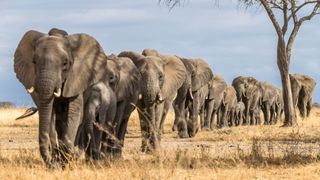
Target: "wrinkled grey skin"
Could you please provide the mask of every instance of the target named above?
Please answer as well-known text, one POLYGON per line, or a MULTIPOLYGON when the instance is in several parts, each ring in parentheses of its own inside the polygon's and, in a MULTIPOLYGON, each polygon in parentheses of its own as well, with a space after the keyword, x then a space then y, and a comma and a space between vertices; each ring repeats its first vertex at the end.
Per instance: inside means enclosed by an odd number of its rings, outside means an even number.
POLYGON ((237 103, 237 98, 235 89, 231 86, 228 86, 225 91, 222 103, 220 109, 221 107, 221 119, 218 126, 220 128, 228 126, 235 126, 234 111, 235 107, 237 103))
POLYGON ((252 77, 248 77, 238 76, 233 80, 232 85, 235 89, 237 93, 237 98, 238 102, 241 101, 245 104, 245 120, 244 124, 249 125, 259 124, 260 123, 256 121, 257 119, 253 117, 254 110, 260 108, 260 101, 262 96, 261 87, 256 79, 252 77))
MULTIPOLYGON (((116 115, 117 107, 117 101, 116 96, 112 89, 109 87, 109 83, 105 81, 96 84, 88 88, 84 93, 84 111, 82 129, 82 134, 84 142, 80 144, 85 145, 81 148, 86 148, 86 155, 94 159, 100 159, 100 150, 103 130, 108 132, 107 137, 112 136, 114 132, 112 124, 116 115), (98 127, 94 125, 97 123, 98 127)), ((107 141, 103 143, 108 143, 107 141)))
POLYGON ((244 116, 245 109, 245 105, 244 103, 240 101, 241 102, 237 102, 236 106, 234 108, 234 115, 235 123, 237 126, 242 125, 243 122, 245 117, 244 116))
POLYGON ((60 160, 65 163, 69 158, 69 156, 73 153, 77 131, 82 119, 83 111, 83 93, 87 88, 96 83, 106 74, 106 57, 98 42, 91 36, 84 34, 80 34, 68 35, 65 31, 57 29, 53 29, 47 34, 36 31, 29 31, 25 33, 16 50, 14 57, 14 69, 18 79, 31 94, 33 100, 36 105, 39 112, 39 141, 40 153, 47 166, 50 167, 60 160))
POLYGON ((129 58, 125 57, 118 57, 114 55, 110 55, 112 56, 108 56, 108 73, 109 77, 110 85, 114 90, 116 94, 117 100, 117 111, 115 119, 113 125, 115 128, 115 137, 121 142, 114 142, 114 146, 111 153, 115 156, 122 156, 122 148, 124 145, 124 140, 129 118, 137 103, 141 89, 140 87, 141 75, 139 71, 133 62, 129 58))
POLYGON ((296 108, 297 107, 298 107, 300 114, 301 117, 304 118, 309 117, 311 111, 312 105, 312 98, 314 89, 316 85, 316 81, 311 77, 307 75, 299 74, 290 74, 291 90, 292 90, 293 102, 296 108))
POLYGON ((214 124, 214 120, 217 113, 222 103, 224 95, 225 92, 227 87, 227 83, 225 81, 222 76, 214 74, 212 79, 209 83, 209 92, 208 96, 206 100, 206 104, 205 106, 206 112, 204 125, 204 129, 213 129, 215 125, 219 124, 218 123, 214 124))
POLYGON ((207 99, 209 92, 208 88, 210 80, 214 77, 211 69, 205 61, 201 59, 192 59, 180 58, 186 62, 190 65, 191 72, 191 89, 192 95, 189 95, 193 98, 186 98, 186 104, 189 108, 188 112, 185 112, 187 117, 183 119, 179 122, 178 129, 178 134, 180 138, 194 137, 198 131, 200 126, 198 124, 198 115, 200 114, 203 123, 204 121, 204 110, 205 100, 207 99))
POLYGON ((176 95, 178 90, 182 85, 186 77, 186 70, 182 62, 174 56, 159 57, 151 55, 141 55, 141 54, 129 51, 119 53, 118 57, 129 57, 138 69, 141 75, 141 98, 137 103, 141 128, 142 138, 142 151, 147 152, 158 150, 160 145, 161 127, 161 122, 163 122, 167 114, 169 108, 176 95))
POLYGON ((270 125, 275 123, 276 121, 276 112, 277 114, 276 104, 278 92, 277 88, 270 84, 266 82, 261 82, 260 85, 262 89, 261 108, 264 115, 264 124, 266 125, 270 125))

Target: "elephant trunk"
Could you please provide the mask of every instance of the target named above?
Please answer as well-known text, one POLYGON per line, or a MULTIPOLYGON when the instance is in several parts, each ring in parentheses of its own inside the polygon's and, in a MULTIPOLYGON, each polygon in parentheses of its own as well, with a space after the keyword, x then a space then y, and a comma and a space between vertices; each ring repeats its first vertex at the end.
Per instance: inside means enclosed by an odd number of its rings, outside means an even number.
POLYGON ((152 151, 157 150, 159 146, 158 134, 158 130, 156 126, 155 117, 155 105, 153 105, 149 107, 148 106, 147 111, 148 115, 147 122, 145 122, 149 128, 148 136, 148 149, 152 151))
POLYGON ((50 141, 50 127, 52 115, 53 102, 54 100, 53 95, 56 88, 55 83, 55 81, 50 78, 47 77, 49 76, 41 76, 38 80, 36 84, 36 90, 39 96, 38 111, 39 109, 39 141, 40 153, 47 166, 50 166, 51 160, 51 156, 49 148, 51 144, 50 141))
POLYGON ((46 102, 40 102, 39 107, 39 141, 40 153, 43 159, 47 165, 50 165, 51 161, 51 156, 49 150, 50 143, 50 139, 49 135, 51 118, 52 112, 53 99, 51 99, 50 102, 44 101, 46 102))
POLYGON ((162 96, 160 92, 160 87, 154 82, 156 81, 152 79, 148 79, 143 90, 143 95, 146 106, 151 106, 159 100, 161 99, 162 101, 162 96))

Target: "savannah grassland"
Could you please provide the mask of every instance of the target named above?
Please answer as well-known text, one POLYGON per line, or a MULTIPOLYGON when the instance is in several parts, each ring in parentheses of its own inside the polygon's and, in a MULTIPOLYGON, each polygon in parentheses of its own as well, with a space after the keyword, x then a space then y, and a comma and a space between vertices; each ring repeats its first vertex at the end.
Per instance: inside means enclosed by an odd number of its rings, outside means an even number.
POLYGON ((13 120, 23 113, 26 109, 0 109, 0 179, 127 179, 320 179, 320 109, 313 108, 311 118, 304 120, 299 119, 299 126, 291 128, 281 128, 281 123, 271 126, 248 126, 218 129, 208 132, 201 132, 193 139, 178 139, 176 133, 171 133, 171 126, 173 119, 173 112, 169 114, 165 128, 161 151, 153 155, 140 153, 140 143, 141 143, 138 118, 136 112, 131 117, 125 142, 124 155, 123 159, 115 161, 107 161, 91 163, 85 161, 83 157, 73 161, 65 170, 60 169, 50 170, 46 169, 39 155, 37 139, 37 115, 18 121, 13 120))

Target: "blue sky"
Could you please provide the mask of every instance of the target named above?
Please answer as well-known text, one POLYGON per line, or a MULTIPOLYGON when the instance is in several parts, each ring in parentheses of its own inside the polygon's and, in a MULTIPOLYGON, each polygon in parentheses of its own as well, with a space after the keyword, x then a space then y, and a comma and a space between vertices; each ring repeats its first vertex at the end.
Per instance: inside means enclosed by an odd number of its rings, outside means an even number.
MULTIPOLYGON (((107 54, 120 52, 124 50, 132 50, 141 52, 145 48, 154 48, 163 53, 172 54, 187 57, 200 57, 206 60, 211 66, 214 72, 223 75, 229 84, 233 78, 239 75, 255 76, 258 80, 270 82, 280 87, 280 79, 278 69, 276 65, 276 38, 274 29, 263 10, 249 10, 239 9, 235 0, 220 3, 219 7, 215 6, 214 1, 210 0, 190 0, 181 7, 177 7, 169 12, 167 7, 158 4, 158 0, 68 0, 43 1, 37 0, 0 0, 0 101, 11 101, 19 105, 31 105, 32 101, 21 84, 17 80, 13 71, 13 54, 18 43, 25 32, 31 29, 46 32, 53 27, 65 29, 70 34, 84 32, 94 36, 100 43, 107 54)), ((291 73, 302 73, 310 75, 318 81, 320 80, 320 18, 318 17, 304 24, 294 46, 291 67, 291 73)), ((314 100, 320 102, 320 85, 317 85, 314 95, 314 100)))

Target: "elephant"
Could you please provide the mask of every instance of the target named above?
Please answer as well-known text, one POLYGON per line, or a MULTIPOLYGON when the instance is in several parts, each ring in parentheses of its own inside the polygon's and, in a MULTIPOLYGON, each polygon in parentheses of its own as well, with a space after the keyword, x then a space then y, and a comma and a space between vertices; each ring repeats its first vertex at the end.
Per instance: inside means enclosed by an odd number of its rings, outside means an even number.
POLYGON ((141 91, 140 83, 141 79, 141 75, 138 69, 133 62, 129 58, 125 57, 117 57, 115 54, 108 56, 108 73, 110 85, 115 92, 117 100, 117 109, 116 116, 113 123, 115 136, 119 142, 115 142, 112 152, 113 156, 122 157, 122 148, 124 144, 124 140, 129 118, 135 107, 139 98, 139 95, 141 91))
POLYGON ((198 58, 194 59, 184 58, 179 58, 185 63, 183 64, 188 64, 191 71, 191 85, 190 89, 191 93, 186 100, 186 103, 189 108, 189 112, 185 112, 188 116, 181 119, 178 125, 178 134, 180 138, 193 137, 195 136, 199 129, 198 121, 198 117, 199 113, 203 123, 204 121, 204 110, 205 100, 207 99, 209 92, 208 87, 209 89, 209 82, 213 77, 213 73, 211 69, 208 64, 203 60, 198 58))
POLYGON ((124 51, 117 56, 122 57, 129 57, 138 69, 141 75, 141 98, 137 104, 141 128, 142 138, 142 152, 150 152, 157 151, 160 146, 160 140, 161 136, 160 132, 161 121, 163 121, 167 114, 167 111, 175 97, 179 88, 182 86, 186 78, 186 69, 182 62, 174 56, 168 56, 161 58, 150 55, 144 55, 130 51, 124 51))
POLYGON ((243 121, 245 117, 244 116, 245 109, 245 105, 244 103, 240 101, 241 102, 237 102, 236 106, 235 104, 234 113, 235 123, 237 126, 242 125, 243 121))
POLYGON ((234 113, 234 109, 237 103, 237 98, 235 89, 231 86, 228 86, 225 91, 224 95, 220 109, 221 109, 221 119, 219 122, 219 128, 225 127, 229 125, 234 126, 235 124, 234 113))
POLYGON ((237 102, 242 101, 245 105, 245 120, 244 124, 248 125, 259 124, 259 122, 255 121, 257 119, 252 117, 255 109, 259 109, 260 107, 260 100, 262 96, 261 87, 256 79, 252 77, 247 77, 239 76, 233 79, 232 86, 235 88, 237 96, 237 102))
POLYGON ((87 88, 101 80, 106 74, 106 56, 102 48, 97 41, 93 37, 83 33, 79 34, 68 35, 66 31, 53 28, 47 33, 31 30, 25 33, 17 47, 14 56, 14 70, 18 79, 28 91, 37 107, 39 114, 39 146, 41 156, 47 167, 51 168, 58 162, 67 162, 69 155, 74 154, 75 141, 76 135, 83 116, 83 93, 87 88))
MULTIPOLYGON (((205 107, 206 111, 204 127, 204 129, 210 130, 208 129, 213 129, 214 123, 213 124, 216 115, 222 103, 225 91, 226 91, 227 85, 226 81, 224 80, 222 76, 215 74, 214 74, 212 79, 210 80, 209 85, 209 93, 208 98, 207 98, 205 103, 206 103, 205 107)), ((217 124, 218 124, 218 117, 216 125, 217 124)))
MULTIPOLYGON (((113 126, 113 122, 115 118, 117 109, 117 101, 116 96, 114 92, 109 85, 108 81, 102 81, 93 85, 87 89, 84 93, 84 109, 82 130, 82 134, 84 142, 82 142, 82 148, 86 148, 86 155, 94 159, 100 159, 100 149, 103 150, 105 146, 101 144, 102 137, 102 133, 107 131, 107 136, 111 140, 114 133, 113 126), (98 121, 96 125, 96 120, 98 121)), ((102 152, 106 153, 105 151, 102 152)))
POLYGON ((261 82, 260 84, 262 92, 261 103, 261 108, 263 112, 264 116, 264 124, 266 125, 270 125, 275 123, 276 113, 276 103, 278 92, 277 88, 272 85, 269 83, 265 82, 261 82))
POLYGON ((314 89, 316 85, 316 81, 311 77, 307 75, 299 74, 290 74, 291 89, 292 93, 294 106, 298 108, 301 117, 304 118, 309 117, 311 111, 312 105, 312 97, 314 89))

